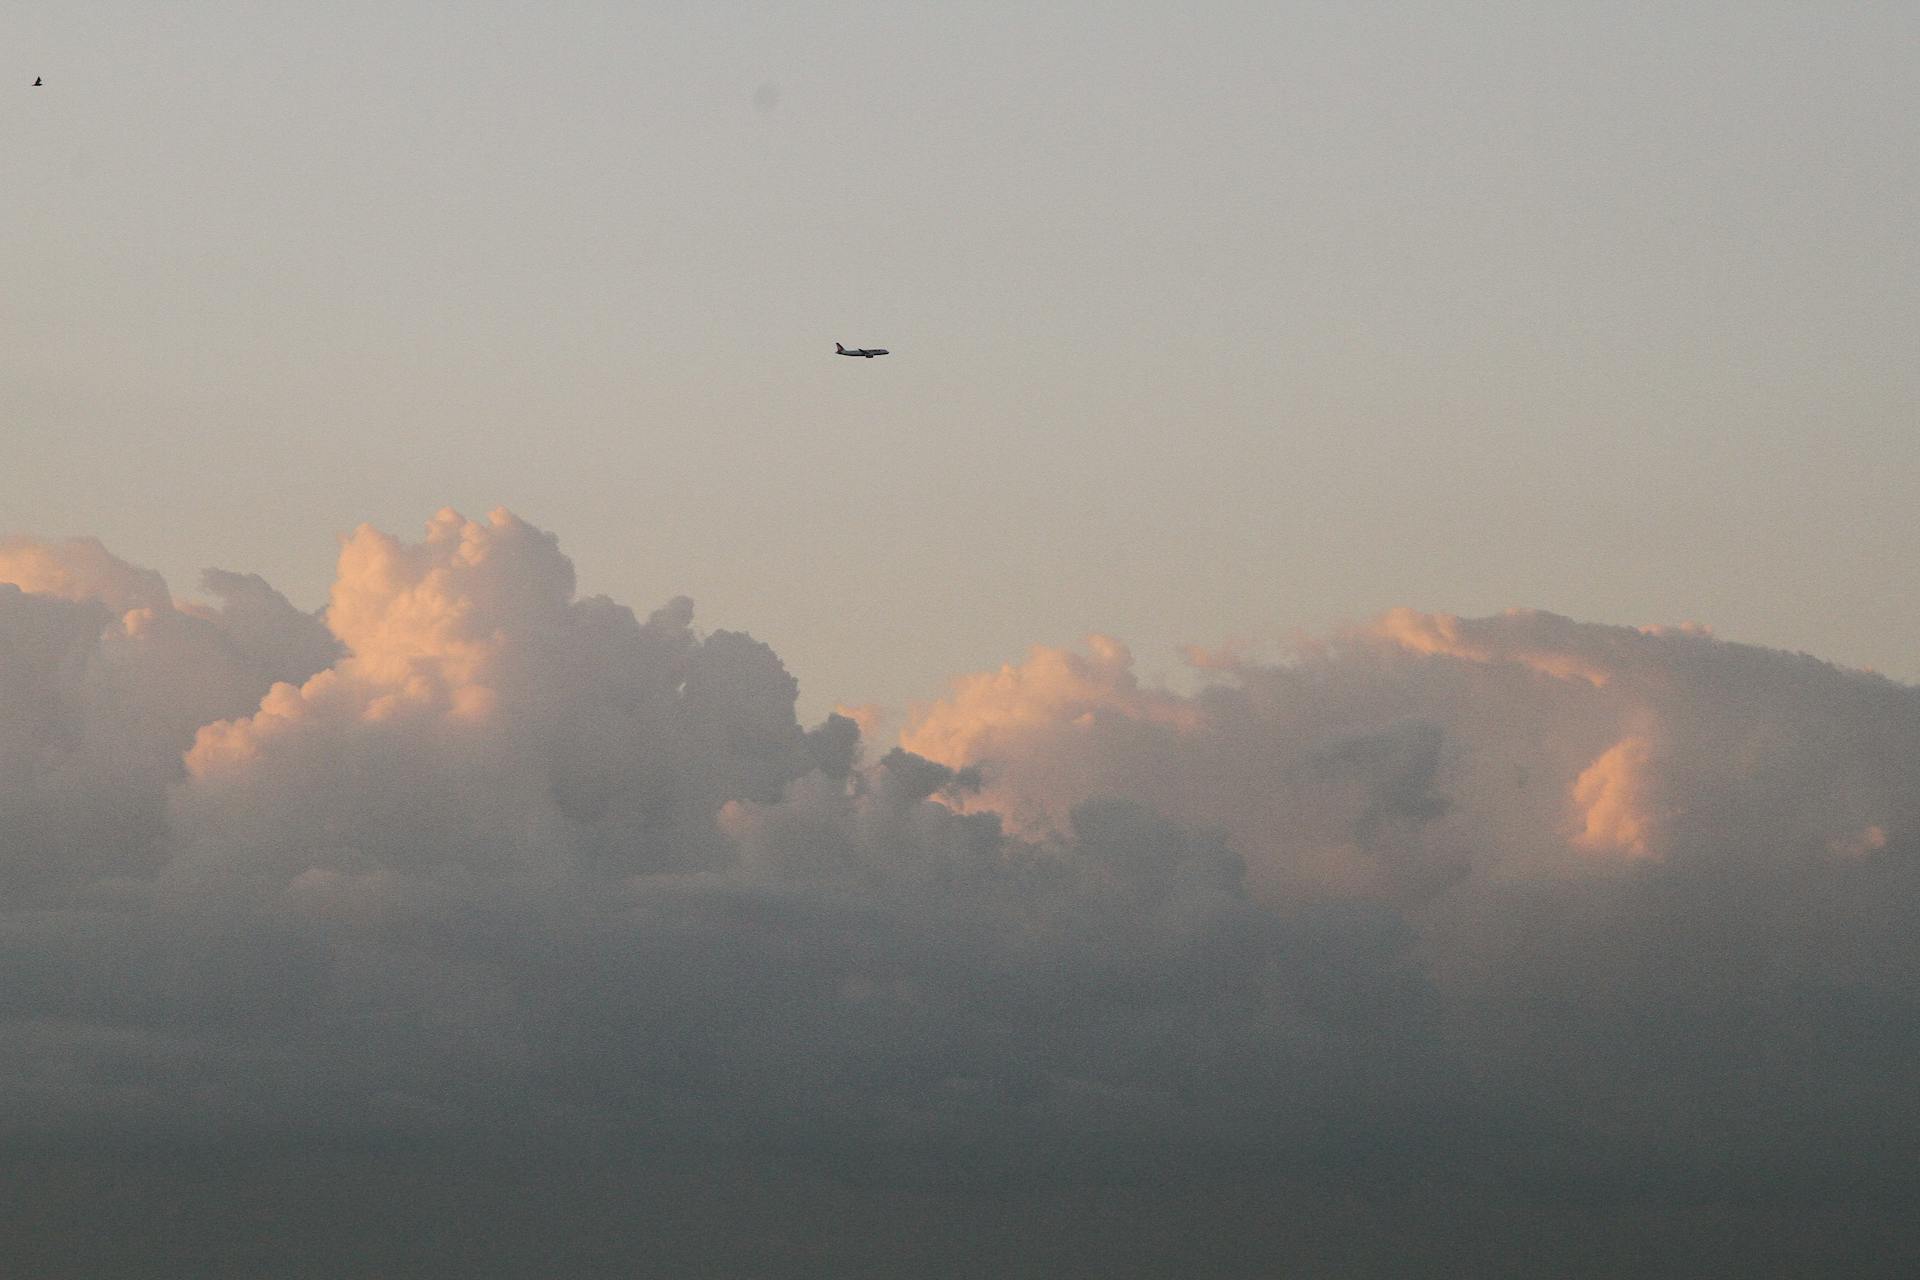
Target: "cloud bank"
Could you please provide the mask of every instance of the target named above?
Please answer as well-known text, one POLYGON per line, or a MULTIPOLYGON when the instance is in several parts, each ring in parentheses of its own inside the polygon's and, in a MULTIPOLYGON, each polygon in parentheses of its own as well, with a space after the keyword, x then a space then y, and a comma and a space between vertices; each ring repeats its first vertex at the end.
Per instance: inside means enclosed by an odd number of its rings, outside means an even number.
POLYGON ((197 604, 92 542, 0 541, 0 1024, 0 1160, 9 1181, 0 1259, 26 1274, 883 1274, 1372 1274, 1844 1269, 1895 1274, 1912 1255, 1920 1099, 1907 1084, 1920 1034, 1920 693, 1889 680, 1688 630, 1631 630, 1522 611, 1478 620, 1400 610, 1266 661, 1196 652, 1197 694, 1142 687, 1123 644, 1103 638, 958 681, 892 744, 863 742, 853 720, 796 721, 796 682, 769 647, 739 632, 700 632, 685 598, 641 616, 604 597, 581 598, 556 539, 503 511, 477 522, 443 511, 413 543, 364 527, 345 540, 327 608, 308 616, 256 577, 210 571, 197 604))

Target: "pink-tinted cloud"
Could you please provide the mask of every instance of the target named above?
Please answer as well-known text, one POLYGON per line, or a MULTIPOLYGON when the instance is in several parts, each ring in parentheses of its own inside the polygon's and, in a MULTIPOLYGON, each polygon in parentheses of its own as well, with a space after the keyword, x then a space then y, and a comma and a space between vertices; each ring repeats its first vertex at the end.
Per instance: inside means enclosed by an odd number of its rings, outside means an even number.
POLYGON ((901 744, 951 767, 981 769, 987 785, 968 805, 1007 814, 1020 829, 1057 829, 1075 806, 1104 795, 1131 796, 1186 821, 1224 826, 1263 896, 1324 892, 1425 893, 1470 868, 1490 875, 1550 878, 1588 874, 1603 853, 1635 859, 1731 839, 1809 850, 1912 810, 1900 761, 1920 747, 1908 692, 1872 676, 1718 640, 1697 628, 1651 629, 1595 626, 1526 610, 1476 620, 1398 610, 1267 663, 1213 653, 1200 668, 1211 683, 1191 697, 1139 687, 1124 647, 1100 640, 1089 656, 1038 649, 1024 665, 957 681, 950 697, 920 712, 901 744))
POLYGON ((1649 742, 1643 738, 1629 736, 1608 749, 1575 779, 1572 798, 1579 811, 1579 828, 1574 837, 1575 844, 1590 851, 1619 853, 1631 857, 1650 856, 1656 827, 1655 801, 1651 793, 1656 785, 1657 769, 1649 742))

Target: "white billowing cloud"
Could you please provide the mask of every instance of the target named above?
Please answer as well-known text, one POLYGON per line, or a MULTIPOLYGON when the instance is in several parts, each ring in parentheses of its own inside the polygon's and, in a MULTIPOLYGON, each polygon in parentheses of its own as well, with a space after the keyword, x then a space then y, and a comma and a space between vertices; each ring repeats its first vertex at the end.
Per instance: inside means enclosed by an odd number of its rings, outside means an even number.
POLYGON ((1591 873, 1616 860, 1684 858, 1745 841, 1754 857, 1804 857, 1871 828, 1894 840, 1918 819, 1911 762, 1920 757, 1920 701, 1909 688, 1806 658, 1721 642, 1702 632, 1594 626, 1531 611, 1473 620, 1399 610, 1275 664, 1206 659, 1211 685, 1190 698, 1137 686, 1124 648, 1096 638, 1091 657, 1044 649, 994 675, 965 678, 906 729, 904 746, 950 766, 981 769, 987 784, 968 804, 1013 815, 1027 829, 1056 828, 1076 804, 1108 794, 1129 796, 1186 821, 1224 824, 1261 891, 1278 901, 1296 893, 1424 895, 1468 873, 1538 879, 1591 873))
MULTIPOLYGON (((982 775, 984 787, 954 805, 1021 815, 1027 830, 1062 830, 1077 806, 1118 795, 1179 820, 1222 827, 1257 900, 1283 916, 1303 902, 1383 904, 1406 928, 1456 1063, 1485 1090, 1480 1103, 1559 1124, 1573 1163, 1640 1169, 1654 1183, 1682 1176, 1709 1147, 1758 1182, 1801 1177, 1811 1161, 1885 1187, 1876 1122, 1910 1142, 1920 1135, 1920 1110, 1899 1094, 1897 1062, 1914 1051, 1920 888, 1920 691, 1803 656, 1726 643, 1699 630, 1602 627, 1529 611, 1465 620, 1400 611, 1271 663, 1208 659, 1211 684, 1190 698, 1137 687, 1119 650, 1100 641, 1091 660, 1041 650, 1024 666, 961 680, 902 735, 905 746, 982 775)), ((1574 1176, 1565 1194, 1591 1192, 1574 1176)))
MULTIPOLYGON (((1758 1194, 1902 1196, 1920 1109, 1900 1084, 1920 1027, 1920 694, 1890 681, 1689 631, 1644 632, 1521 612, 1477 620, 1400 611, 1268 663, 1216 657, 1195 695, 1142 686, 1124 646, 1106 639, 964 680, 909 725, 902 747, 866 761, 854 718, 799 725, 795 682, 769 647, 739 632, 698 633, 685 598, 640 617, 605 597, 580 598, 556 539, 502 510, 479 522, 443 511, 414 542, 362 527, 345 540, 324 624, 250 576, 209 574, 214 605, 172 602, 159 582, 88 544, 7 543, 17 584, 0 588, 0 829, 6 838, 0 944, 13 967, 0 1003, 0 1132, 66 1160, 113 1140, 221 1153, 332 1150, 357 1171, 469 1148, 636 1153, 641 1184, 669 1166, 699 1182, 723 1155, 869 1205, 904 1188, 1016 1187, 1035 1206, 1121 1185, 1185 1196, 1232 1184, 1262 1208, 1235 1228, 1271 1244, 1305 1206, 1459 1185, 1469 1204, 1637 1205, 1678 1184, 1738 1206, 1758 1194)), ((508 1164, 503 1184, 555 1206, 544 1177, 508 1164)), ((452 1202, 431 1211, 473 1230, 480 1210, 452 1202)))
MULTIPOLYGON (((188 858, 214 853, 234 867, 288 871, 421 868, 436 865, 556 865, 584 857, 633 871, 700 866, 718 855, 710 817, 733 798, 777 799, 786 783, 815 766, 818 746, 842 730, 827 725, 811 740, 794 719, 795 683, 766 646, 733 632, 694 637, 689 602, 677 599, 644 622, 606 598, 574 599, 573 570, 552 537, 499 510, 481 524, 444 510, 414 545, 364 526, 345 542, 326 618, 347 656, 300 686, 277 685, 252 714, 203 726, 185 760, 192 783, 179 792, 177 818, 188 858)), ((845 742, 838 770, 850 764, 851 742, 845 742)))
POLYGON ((31 891, 106 872, 150 866, 160 855, 166 788, 182 776, 182 753, 202 724, 252 707, 280 675, 304 677, 332 661, 334 649, 322 626, 257 579, 213 571, 206 581, 223 605, 175 605, 158 575, 120 562, 90 538, 51 543, 13 537, 0 543, 0 781, 0 884, 31 891))

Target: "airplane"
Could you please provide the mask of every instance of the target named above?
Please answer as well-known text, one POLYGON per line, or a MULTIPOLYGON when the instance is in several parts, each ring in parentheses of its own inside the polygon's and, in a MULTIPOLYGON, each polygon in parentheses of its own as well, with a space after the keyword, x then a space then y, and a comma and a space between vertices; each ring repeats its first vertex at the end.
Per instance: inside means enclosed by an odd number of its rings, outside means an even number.
POLYGON ((843 356, 872 358, 876 356, 883 356, 891 353, 886 349, 856 349, 850 350, 845 348, 840 343, 836 342, 836 353, 843 356))
POLYGON ((32 87, 43 87, 43 82, 41 77, 37 77, 32 87))

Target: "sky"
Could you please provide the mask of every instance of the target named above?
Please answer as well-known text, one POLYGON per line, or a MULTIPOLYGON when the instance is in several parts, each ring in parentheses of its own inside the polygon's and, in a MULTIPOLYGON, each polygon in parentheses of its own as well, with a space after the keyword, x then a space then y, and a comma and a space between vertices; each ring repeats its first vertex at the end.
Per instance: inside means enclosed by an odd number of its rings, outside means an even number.
POLYGON ((1920 634, 1915 226, 1920 224, 1920 13, 1902 4, 1104 6, 186 4, 0 10, 0 268, 0 1186, 0 1270, 43 1276, 1050 1276, 1910 1274, 1920 1112, 1908 1082, 1920 1021, 1920 634))
POLYGON ((0 528, 130 545, 183 592, 208 564, 264 574, 307 609, 324 603, 337 539, 360 524, 416 529, 436 510, 507 507, 569 539, 587 588, 638 602, 692 594, 710 625, 749 627, 792 660, 807 709, 933 699, 949 676, 1095 631, 1124 635, 1162 673, 1179 644, 1282 637, 1404 605, 1472 614, 1519 606, 1634 624, 1685 622, 1914 679, 1920 602, 1890 585, 1919 552, 1916 337, 1916 17, 1907 5, 1454 5, 970 6, 950 12, 876 5, 379 4, 14 6, 4 32, 23 89, 4 110, 0 390, 10 429, 0 528), (828 359, 834 341, 893 349, 875 362, 828 359))

